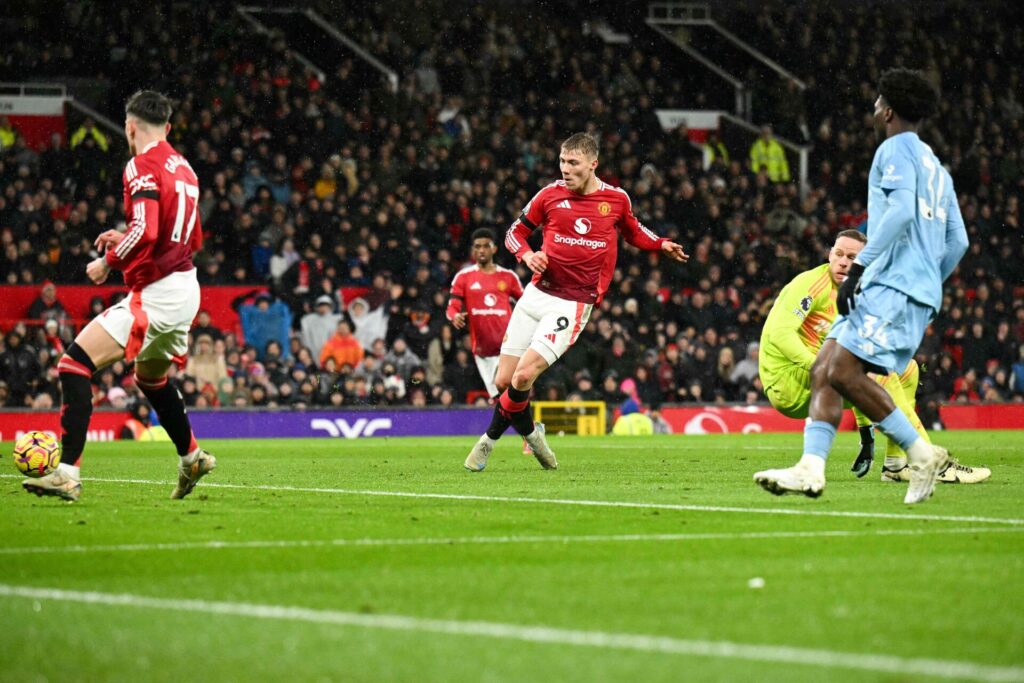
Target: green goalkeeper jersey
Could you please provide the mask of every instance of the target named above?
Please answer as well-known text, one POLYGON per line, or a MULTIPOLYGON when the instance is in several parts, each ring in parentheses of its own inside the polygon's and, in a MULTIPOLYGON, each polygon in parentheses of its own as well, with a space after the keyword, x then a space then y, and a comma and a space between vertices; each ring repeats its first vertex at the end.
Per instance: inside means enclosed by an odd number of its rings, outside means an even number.
POLYGON ((772 374, 787 366, 795 365, 809 370, 837 315, 836 302, 838 286, 832 281, 828 262, 820 266, 799 274, 783 288, 773 305, 764 326, 760 340, 759 363, 763 383, 764 376, 772 374))

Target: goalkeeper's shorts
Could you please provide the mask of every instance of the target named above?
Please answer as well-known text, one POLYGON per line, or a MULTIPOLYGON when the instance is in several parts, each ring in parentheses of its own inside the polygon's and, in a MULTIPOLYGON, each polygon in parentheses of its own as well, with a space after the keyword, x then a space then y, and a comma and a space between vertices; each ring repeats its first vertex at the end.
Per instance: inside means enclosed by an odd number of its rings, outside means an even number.
POLYGON ((768 372, 762 368, 760 376, 766 395, 773 407, 785 416, 797 419, 807 418, 811 397, 811 387, 810 374, 808 369, 795 365, 786 365, 768 372))

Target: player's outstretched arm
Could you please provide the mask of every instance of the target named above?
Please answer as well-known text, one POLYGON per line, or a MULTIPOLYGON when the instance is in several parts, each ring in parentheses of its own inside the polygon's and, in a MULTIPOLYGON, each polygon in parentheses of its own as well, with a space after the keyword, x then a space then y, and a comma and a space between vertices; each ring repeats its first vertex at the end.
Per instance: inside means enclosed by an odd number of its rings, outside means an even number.
POLYGON ((103 254, 107 249, 117 247, 124 238, 125 234, 113 229, 110 229, 100 234, 94 242, 94 246, 98 249, 99 253, 103 254))
POLYGON ((673 260, 680 262, 687 262, 689 258, 689 255, 685 253, 684 248, 677 243, 670 241, 666 241, 661 243, 661 251, 673 260))

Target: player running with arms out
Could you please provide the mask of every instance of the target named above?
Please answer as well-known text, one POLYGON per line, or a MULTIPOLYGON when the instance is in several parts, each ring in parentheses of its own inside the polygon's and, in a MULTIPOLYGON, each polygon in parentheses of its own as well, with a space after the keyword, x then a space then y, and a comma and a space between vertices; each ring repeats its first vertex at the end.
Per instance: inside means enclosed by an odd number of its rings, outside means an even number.
POLYGON ((868 201, 868 244, 857 257, 837 294, 838 318, 812 368, 811 420, 804 432, 804 454, 795 467, 755 473, 754 479, 771 493, 802 493, 815 498, 825 486, 824 468, 841 416, 844 397, 860 409, 907 453, 911 480, 903 502, 916 505, 931 496, 939 472, 948 460, 948 453, 921 437, 884 389, 866 374, 904 373, 928 325, 941 306, 942 282, 951 274, 968 247, 967 234, 950 177, 931 149, 917 135, 918 124, 935 110, 938 94, 919 72, 895 68, 882 74, 874 110, 875 128, 884 131, 886 140, 877 149, 869 176, 868 201))
POLYGON ((531 419, 528 394, 538 377, 575 343, 587 322, 594 305, 600 303, 611 280, 616 261, 619 232, 630 244, 647 251, 659 251, 675 261, 685 262, 688 258, 681 245, 652 233, 635 218, 627 193, 600 180, 594 172, 598 164, 598 146, 594 136, 578 132, 562 143, 559 160, 562 179, 538 191, 506 233, 505 245, 534 275, 514 308, 501 349, 495 385, 508 387, 497 400, 491 424, 464 461, 467 470, 482 471, 497 440, 511 424, 526 440, 544 469, 557 469, 556 457, 545 440, 543 429, 531 419), (535 229, 543 229, 543 245, 540 251, 531 251, 526 238, 535 229))
MULTIPOLYGON (((803 419, 808 416, 811 396, 811 367, 835 320, 837 291, 867 240, 858 230, 845 230, 838 234, 826 263, 797 275, 780 293, 770 311, 760 338, 759 373, 768 399, 779 412, 789 417, 803 419)), ((915 411, 915 399, 919 378, 918 364, 912 359, 902 375, 873 375, 873 379, 884 387, 921 436, 927 439, 927 434, 915 411)), ((871 421, 859 411, 855 410, 862 441, 861 451, 851 469, 860 477, 867 475, 873 460, 874 444, 871 421)), ((905 454, 893 440, 887 438, 886 457, 882 473, 882 481, 909 481, 909 470, 905 454)), ((978 483, 992 474, 987 468, 972 468, 960 465, 951 460, 939 477, 939 481, 951 483, 978 483)))
POLYGON ((478 370, 490 396, 495 399, 507 387, 495 385, 502 340, 512 311, 511 299, 519 300, 523 294, 522 286, 515 273, 494 263, 494 256, 497 250, 493 231, 482 227, 472 234, 471 249, 474 264, 459 271, 453 279, 446 316, 456 330, 469 329, 472 349, 478 370))
POLYGON ((187 497, 200 478, 215 468, 215 458, 197 446, 180 392, 167 380, 172 362, 183 366, 188 349, 188 331, 199 307, 200 292, 192 257, 203 243, 197 204, 200 195, 196 176, 186 160, 167 142, 172 103, 160 93, 145 90, 134 93, 127 101, 125 131, 132 157, 123 173, 125 210, 129 227, 125 234, 110 229, 99 236, 95 243, 102 255, 88 264, 87 275, 94 284, 103 284, 112 269, 122 270, 130 295, 98 316, 82 330, 57 364, 62 390, 62 454, 59 469, 42 478, 23 481, 26 491, 75 501, 81 494, 79 465, 92 410, 91 376, 98 370, 121 359, 135 362, 135 381, 158 414, 180 456, 178 484, 170 496, 175 499, 187 497))

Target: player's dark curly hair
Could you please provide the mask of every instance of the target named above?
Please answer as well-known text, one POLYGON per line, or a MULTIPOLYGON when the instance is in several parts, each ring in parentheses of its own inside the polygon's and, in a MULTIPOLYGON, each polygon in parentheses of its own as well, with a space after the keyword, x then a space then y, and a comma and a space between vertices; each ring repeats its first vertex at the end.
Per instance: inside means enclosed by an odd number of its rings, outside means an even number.
POLYGON ((488 239, 493 242, 495 242, 495 235, 493 231, 487 228, 479 228, 473 232, 471 236, 471 242, 480 239, 488 239))
POLYGON ((937 107, 938 94, 935 88, 920 71, 903 68, 894 68, 886 71, 881 75, 879 82, 879 93, 886 104, 893 109, 900 118, 910 123, 916 123, 931 115, 937 107))
POLYGON ((162 126, 169 122, 172 111, 171 100, 161 93, 150 90, 138 90, 127 100, 125 108, 126 114, 153 125, 162 126))

